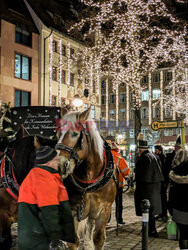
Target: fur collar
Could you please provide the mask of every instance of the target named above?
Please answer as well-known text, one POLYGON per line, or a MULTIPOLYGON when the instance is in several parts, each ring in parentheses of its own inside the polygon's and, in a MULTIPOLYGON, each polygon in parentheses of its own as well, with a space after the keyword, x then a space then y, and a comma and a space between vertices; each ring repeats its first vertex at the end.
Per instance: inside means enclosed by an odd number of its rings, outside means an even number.
POLYGON ((176 167, 177 166, 181 163, 187 161, 188 161, 188 151, 186 150, 181 149, 177 151, 175 155, 174 159, 172 163, 172 168, 176 167))
POLYGON ((170 179, 175 182, 179 184, 188 184, 188 175, 184 176, 177 175, 173 172, 175 171, 171 171, 169 174, 170 179))

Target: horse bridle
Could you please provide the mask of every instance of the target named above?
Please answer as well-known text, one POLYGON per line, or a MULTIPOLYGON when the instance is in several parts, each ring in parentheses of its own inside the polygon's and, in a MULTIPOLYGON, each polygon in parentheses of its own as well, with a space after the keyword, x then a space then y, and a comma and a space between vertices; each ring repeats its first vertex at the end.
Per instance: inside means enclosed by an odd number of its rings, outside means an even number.
POLYGON ((69 167, 70 165, 70 160, 73 159, 75 160, 76 166, 80 163, 77 151, 77 149, 81 149, 82 150, 84 149, 83 144, 83 136, 85 133, 87 142, 89 149, 89 135, 86 126, 86 122, 85 124, 79 123, 79 124, 82 128, 81 132, 80 130, 80 135, 74 147, 70 147, 61 143, 57 143, 55 147, 56 150, 62 150, 69 153, 69 157, 68 158, 65 162, 63 166, 65 169, 69 167))

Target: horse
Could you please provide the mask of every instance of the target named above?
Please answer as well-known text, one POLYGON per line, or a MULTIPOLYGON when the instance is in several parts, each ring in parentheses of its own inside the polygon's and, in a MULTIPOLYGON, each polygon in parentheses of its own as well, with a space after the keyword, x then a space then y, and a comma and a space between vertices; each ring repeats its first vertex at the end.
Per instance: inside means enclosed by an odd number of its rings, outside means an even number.
POLYGON ((104 249, 104 245, 106 234, 106 225, 108 222, 111 212, 111 207, 116 195, 116 184, 113 176, 114 166, 110 148, 101 137, 94 121, 90 119, 90 108, 82 112, 76 111, 69 112, 66 108, 63 108, 61 114, 61 120, 57 131, 58 142, 55 149, 59 152, 60 166, 63 166, 61 174, 68 175, 64 182, 68 192, 70 201, 72 207, 77 239, 76 244, 70 244, 69 249, 73 250, 78 248, 80 240, 79 237, 79 228, 84 226, 84 241, 85 249, 92 249, 99 250, 104 249))
MULTIPOLYGON (((13 169, 17 186, 20 186, 26 176, 34 165, 35 155, 36 154, 35 139, 37 137, 28 135, 24 129, 22 125, 20 129, 17 133, 13 141, 9 142, 8 146, 3 154, 0 158, 5 160, 5 164, 10 164, 10 169, 13 169)), ((0 236, 0 250, 10 250, 12 243, 11 230, 11 224, 17 221, 18 204, 17 203, 16 195, 19 195, 11 192, 4 187, 7 185, 3 185, 3 179, 1 175, 0 178, 0 236)), ((41 145, 47 145, 55 148, 57 141, 39 137, 37 139, 41 145)))

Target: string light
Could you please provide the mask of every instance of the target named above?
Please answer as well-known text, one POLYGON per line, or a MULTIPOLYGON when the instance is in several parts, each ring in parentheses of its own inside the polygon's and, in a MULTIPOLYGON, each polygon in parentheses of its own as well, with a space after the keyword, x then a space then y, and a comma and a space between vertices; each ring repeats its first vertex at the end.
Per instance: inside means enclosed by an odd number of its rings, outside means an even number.
MULTIPOLYGON (((130 90, 133 94, 134 108, 139 109, 141 105, 141 100, 140 98, 143 87, 141 87, 141 79, 150 72, 155 71, 162 62, 171 62, 174 64, 178 64, 185 51, 186 47, 185 39, 186 35, 186 28, 181 25, 182 29, 172 29, 173 25, 177 26, 178 22, 169 12, 162 0, 152 0, 148 1, 136 0, 116 0, 102 1, 84 0, 84 4, 88 5, 93 11, 97 8, 96 13, 82 20, 71 28, 71 30, 76 28, 81 30, 86 23, 90 23, 88 30, 84 36, 86 40, 95 37, 95 41, 93 47, 87 48, 87 53, 92 54, 93 71, 97 73, 97 86, 99 81, 99 75, 109 75, 113 77, 113 88, 122 82, 131 87, 130 90), (166 28, 164 24, 160 20, 167 20, 171 27, 166 28)), ((151 123, 151 109, 149 115, 149 123, 151 123)))
POLYGON ((70 44, 68 41, 68 43, 67 46, 68 44, 67 53, 68 58, 67 63, 68 70, 67 73, 67 84, 69 87, 70 83, 70 75, 71 61, 70 48, 70 44))
POLYGON ((109 102, 108 98, 109 94, 108 92, 109 90, 109 79, 107 76, 106 81, 106 127, 108 127, 109 113, 108 114, 109 110, 108 111, 109 102))
POLYGON ((149 125, 151 124, 152 120, 152 94, 151 79, 151 73, 149 73, 148 76, 148 91, 149 95, 148 106, 148 121, 149 125))
POLYGON ((163 72, 161 69, 160 74, 160 94, 161 92, 160 97, 160 120, 163 121, 164 119, 164 115, 163 111, 164 113, 163 104, 163 72))
POLYGON ((49 45, 49 106, 52 106, 52 84, 53 68, 52 64, 53 50, 53 35, 50 36, 49 45))
POLYGON ((127 112, 126 116, 127 126, 129 126, 130 114, 130 102, 129 98, 130 100, 129 95, 129 85, 126 85, 126 103, 127 107, 126 108, 127 112))
POLYGON ((60 53, 59 58, 59 79, 58 94, 58 103, 60 107, 61 105, 61 97, 62 81, 62 41, 60 38, 59 43, 59 55, 60 53))

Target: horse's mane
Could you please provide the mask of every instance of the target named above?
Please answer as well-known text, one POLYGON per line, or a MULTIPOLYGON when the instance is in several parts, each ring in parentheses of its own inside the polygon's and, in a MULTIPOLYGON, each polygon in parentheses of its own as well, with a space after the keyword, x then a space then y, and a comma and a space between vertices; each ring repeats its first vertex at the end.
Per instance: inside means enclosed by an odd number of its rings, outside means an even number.
MULTIPOLYGON (((89 131, 88 131, 90 135, 93 140, 95 149, 99 154, 100 159, 103 161, 103 145, 103 140, 100 135, 96 124, 93 119, 89 118, 88 117, 87 122, 91 122, 89 124, 89 131)), ((79 120, 79 115, 80 117, 81 112, 77 111, 71 111, 63 116, 63 120, 68 121, 70 121, 74 123, 79 120)), ((61 134, 62 137, 64 137, 64 135, 66 132, 67 131, 62 131, 61 134)))

